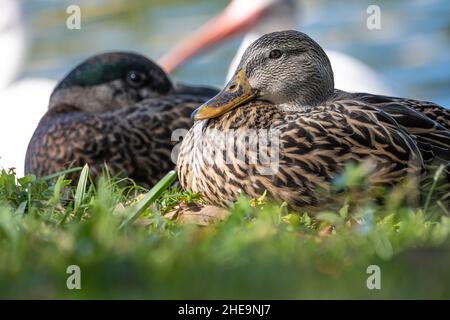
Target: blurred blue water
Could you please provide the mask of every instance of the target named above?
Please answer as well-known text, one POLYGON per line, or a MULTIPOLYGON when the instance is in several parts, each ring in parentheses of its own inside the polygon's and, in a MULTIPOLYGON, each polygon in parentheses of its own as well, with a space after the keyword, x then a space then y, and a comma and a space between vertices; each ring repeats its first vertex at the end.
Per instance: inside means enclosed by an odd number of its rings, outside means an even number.
MULTIPOLYGON (((450 108, 450 0, 422 0, 370 1, 355 0, 339 1, 320 0, 316 1, 302 1, 298 13, 298 29, 307 33, 327 49, 334 49, 355 56, 368 64, 382 75, 386 81, 399 95, 434 101, 450 108), (381 7, 381 30, 367 30, 366 25, 366 9, 371 3, 381 7)), ((22 2, 32 45, 24 76, 42 76, 59 79, 76 64, 88 56, 99 52, 113 50, 128 50, 137 51, 156 59, 190 32, 219 12, 227 4, 227 0, 213 1, 203 0, 181 1, 78 1, 83 13, 82 30, 69 30, 65 27, 66 9, 74 1, 66 0, 24 0, 22 2)), ((217 85, 223 84, 227 68, 239 44, 239 39, 233 39, 210 53, 194 59, 174 74, 173 78, 186 82, 217 85)))

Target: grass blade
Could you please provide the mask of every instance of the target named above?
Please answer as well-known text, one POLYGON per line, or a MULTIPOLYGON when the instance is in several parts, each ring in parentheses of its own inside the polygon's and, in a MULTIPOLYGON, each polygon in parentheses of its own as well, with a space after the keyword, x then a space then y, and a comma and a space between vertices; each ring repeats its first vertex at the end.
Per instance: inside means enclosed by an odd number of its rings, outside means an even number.
POLYGON ((437 169, 433 178, 433 182, 431 187, 427 195, 426 200, 424 206, 424 212, 426 213, 429 207, 431 199, 431 197, 436 187, 437 183, 441 176, 444 170, 444 165, 440 165, 438 169, 437 169))
POLYGON ((172 169, 137 203, 133 206, 133 211, 127 219, 120 225, 119 229, 123 229, 137 219, 147 207, 157 199, 161 194, 165 190, 176 180, 177 176, 176 172, 172 169))
POLYGON ((53 196, 49 199, 47 203, 48 209, 47 220, 50 221, 53 215, 55 207, 60 203, 61 192, 63 187, 64 181, 64 175, 60 175, 62 176, 59 176, 54 186, 53 196))
POLYGON ((85 197, 86 191, 86 187, 89 174, 89 168, 87 164, 83 167, 80 176, 76 190, 75 196, 74 207, 74 212, 77 213, 85 197))
POLYGON ((50 180, 54 178, 59 177, 59 176, 68 174, 73 173, 79 171, 83 169, 82 167, 77 167, 68 169, 65 170, 59 171, 55 173, 42 177, 43 180, 50 180))

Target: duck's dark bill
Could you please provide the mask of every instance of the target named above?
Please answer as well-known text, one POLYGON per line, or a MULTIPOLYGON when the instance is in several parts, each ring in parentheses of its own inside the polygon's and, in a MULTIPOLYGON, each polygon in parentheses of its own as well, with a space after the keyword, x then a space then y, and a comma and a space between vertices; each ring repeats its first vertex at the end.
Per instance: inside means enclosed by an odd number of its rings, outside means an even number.
POLYGON ((245 74, 245 70, 241 69, 234 76, 223 90, 217 95, 194 111, 192 117, 196 120, 201 120, 215 118, 252 99, 256 96, 256 91, 252 89, 245 74))

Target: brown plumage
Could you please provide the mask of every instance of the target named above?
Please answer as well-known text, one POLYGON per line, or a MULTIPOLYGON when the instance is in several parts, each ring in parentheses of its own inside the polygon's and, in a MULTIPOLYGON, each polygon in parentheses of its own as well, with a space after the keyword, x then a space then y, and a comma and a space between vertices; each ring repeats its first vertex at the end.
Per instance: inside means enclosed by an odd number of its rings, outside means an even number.
POLYGON ((274 199, 287 202, 295 209, 313 208, 327 200, 325 196, 332 182, 342 171, 345 165, 350 162, 367 164, 370 182, 374 185, 394 185, 409 175, 422 177, 428 166, 450 161, 450 133, 446 127, 450 121, 446 110, 434 104, 412 100, 343 92, 334 89, 332 71, 328 59, 320 46, 304 34, 296 31, 285 31, 265 35, 248 48, 232 80, 219 94, 194 112, 196 122, 183 141, 178 159, 178 174, 183 187, 203 194, 210 203, 223 206, 235 200, 241 191, 255 198, 266 190, 274 199), (254 138, 277 132, 269 141, 274 148, 267 150, 260 148, 264 141, 254 138), (279 152, 278 161, 264 161, 279 152))
POLYGON ((194 108, 218 92, 213 89, 180 85, 173 86, 162 70, 155 64, 143 56, 130 53, 116 53, 99 54, 87 60, 75 68, 55 89, 51 97, 48 111, 41 120, 31 140, 27 151, 25 171, 40 176, 47 175, 67 168, 89 164, 91 173, 97 177, 106 163, 113 174, 128 177, 145 186, 151 186, 175 165, 171 155, 173 147, 179 140, 172 141, 172 133, 177 129, 189 129, 192 124, 190 115, 194 108))

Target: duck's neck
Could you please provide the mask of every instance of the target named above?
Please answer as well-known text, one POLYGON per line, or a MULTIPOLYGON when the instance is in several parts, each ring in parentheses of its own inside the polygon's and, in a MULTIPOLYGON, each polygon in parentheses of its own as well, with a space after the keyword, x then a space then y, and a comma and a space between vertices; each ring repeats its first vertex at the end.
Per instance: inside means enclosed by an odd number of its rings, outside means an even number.
POLYGON ((260 98, 265 100, 283 110, 308 110, 323 103, 332 97, 334 93, 333 81, 329 80, 325 77, 319 81, 312 79, 308 79, 304 85, 292 86, 288 89, 284 90, 267 93, 260 98))
POLYGON ((314 107, 322 104, 333 96, 334 88, 323 90, 318 88, 318 90, 310 92, 310 94, 297 98, 295 98, 289 102, 281 105, 289 105, 294 106, 301 109, 308 110, 314 107))

